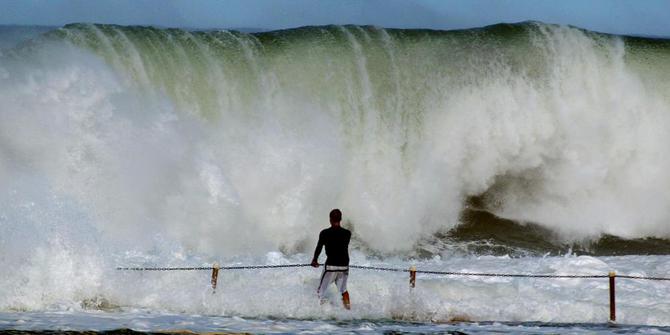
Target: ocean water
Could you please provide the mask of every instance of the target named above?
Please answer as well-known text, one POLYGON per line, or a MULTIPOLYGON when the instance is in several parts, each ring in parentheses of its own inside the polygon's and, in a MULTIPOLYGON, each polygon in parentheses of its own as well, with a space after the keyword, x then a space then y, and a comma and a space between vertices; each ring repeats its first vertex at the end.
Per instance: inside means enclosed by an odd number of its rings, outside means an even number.
POLYGON ((670 327, 662 327, 638 325, 586 324, 531 322, 469 322, 437 323, 384 320, 359 321, 353 320, 255 319, 251 318, 143 312, 135 311, 110 314, 102 313, 65 313, 61 312, 41 313, 0 313, 0 323, 5 327, 17 330, 16 333, 38 329, 57 329, 73 332, 83 329, 105 333, 123 332, 129 329, 138 332, 180 331, 185 332, 215 332, 281 334, 293 333, 306 334, 322 333, 339 334, 464 334, 554 334, 559 333, 582 334, 664 334, 670 332, 670 327))
POLYGON ((343 209, 344 226, 352 230, 351 264, 434 271, 577 275, 606 275, 610 270, 622 275, 670 277, 670 145, 670 41, 600 34, 564 26, 526 23, 455 31, 403 30, 353 26, 327 26, 248 34, 225 30, 208 32, 78 23, 59 28, 0 26, 0 330, 151 331, 181 330, 268 333, 391 333, 395 332, 548 333, 670 333, 670 282, 617 278, 617 325, 609 324, 608 279, 469 277, 418 274, 416 289, 409 289, 407 273, 350 270, 351 312, 342 309, 333 288, 328 304, 320 305, 315 296, 320 270, 310 268, 221 271, 216 294, 212 293, 209 271, 120 272, 116 267, 307 264, 331 208, 343 209))

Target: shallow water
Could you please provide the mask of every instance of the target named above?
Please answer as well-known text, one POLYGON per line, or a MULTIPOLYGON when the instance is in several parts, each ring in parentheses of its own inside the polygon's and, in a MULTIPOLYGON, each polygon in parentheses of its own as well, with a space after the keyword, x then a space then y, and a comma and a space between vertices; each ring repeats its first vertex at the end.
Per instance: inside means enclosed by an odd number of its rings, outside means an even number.
MULTIPOLYGON (((288 332, 385 332, 389 331, 432 332, 465 330, 469 332, 564 332, 611 332, 606 323, 609 315, 608 278, 582 279, 469 277, 418 274, 416 288, 409 289, 408 274, 351 269, 349 283, 353 306, 350 312, 342 308, 333 286, 326 305, 319 305, 315 293, 320 270, 310 268, 223 270, 219 274, 217 292, 213 295, 210 285, 210 271, 164 271, 154 272, 118 271, 111 268, 101 271, 102 282, 96 286, 73 274, 58 283, 41 278, 44 287, 36 287, 14 290, 15 294, 3 297, 8 304, 1 318, 2 329, 26 329, 37 330, 62 329, 98 331, 125 328, 143 331, 186 329, 198 331, 288 332), (61 290, 52 289, 60 284, 61 290), (84 292, 76 286, 87 288, 84 292)), ((505 256, 439 257, 423 260, 386 259, 374 261, 355 251, 351 256, 354 264, 405 269, 414 264, 419 270, 502 273, 603 275, 612 270, 622 275, 663 276, 669 272, 670 256, 637 256, 603 257, 581 256, 509 258, 505 256)), ((627 331, 666 331, 670 321, 670 304, 664 297, 670 296, 670 282, 618 278, 617 283, 617 321, 624 324, 649 326, 621 326, 627 331)), ((264 257, 226 264, 282 264, 297 263, 308 255, 283 256, 278 253, 269 253, 264 257)))
POLYGON ((569 323, 562 324, 558 323, 528 322, 522 323, 502 322, 444 323, 408 322, 389 320, 308 320, 286 319, 281 320, 181 314, 165 314, 146 311, 135 311, 131 312, 42 312, 20 313, 0 313, 0 330, 75 331, 86 331, 107 332, 117 330, 129 329, 140 332, 184 331, 201 332, 225 332, 270 333, 276 334, 287 333, 311 334, 318 333, 343 334, 385 334, 420 333, 487 334, 491 333, 506 334, 551 334, 560 333, 583 334, 603 334, 620 333, 659 334, 670 333, 670 327, 661 327, 617 324, 569 323))

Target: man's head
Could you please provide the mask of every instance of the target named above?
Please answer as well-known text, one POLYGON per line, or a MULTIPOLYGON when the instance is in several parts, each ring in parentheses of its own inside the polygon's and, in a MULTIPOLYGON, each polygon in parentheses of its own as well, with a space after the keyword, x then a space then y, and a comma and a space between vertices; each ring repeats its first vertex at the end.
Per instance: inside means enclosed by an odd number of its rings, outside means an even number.
POLYGON ((338 209, 333 209, 330 213, 330 221, 331 225, 335 226, 339 226, 342 218, 342 214, 340 210, 338 209))

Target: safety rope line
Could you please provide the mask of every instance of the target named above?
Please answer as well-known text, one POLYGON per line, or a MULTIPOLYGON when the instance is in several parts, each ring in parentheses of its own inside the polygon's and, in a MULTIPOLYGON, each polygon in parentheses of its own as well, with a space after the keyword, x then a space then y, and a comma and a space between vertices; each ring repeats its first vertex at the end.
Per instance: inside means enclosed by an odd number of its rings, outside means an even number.
MULTIPOLYGON (((258 269, 289 268, 308 267, 312 264, 284 264, 280 265, 260 265, 238 266, 225 266, 215 267, 211 266, 205 267, 117 267, 116 270, 135 271, 208 271, 216 268, 220 270, 239 270, 258 269)), ((458 276, 502 277, 523 278, 573 278, 580 279, 603 278, 608 278, 610 275, 564 275, 542 274, 521 274, 499 273, 479 273, 463 272, 441 271, 415 270, 414 272, 418 274, 426 274, 458 276)), ((412 272, 412 270, 406 269, 356 265, 349 265, 349 268, 366 270, 396 272, 412 272)), ((616 278, 663 281, 670 281, 669 277, 652 277, 625 275, 616 275, 616 278)))
POLYGON ((377 271, 381 271, 400 272, 408 272, 411 271, 407 269, 389 268, 379 267, 367 266, 353 265, 349 265, 349 268, 361 269, 377 271))
MULTIPOLYGON (((116 270, 137 271, 195 271, 206 270, 208 271, 213 269, 213 266, 209 266, 207 267, 117 267, 116 270)), ((255 269, 278 268, 289 268, 304 267, 311 266, 311 264, 287 264, 285 265, 262 265, 240 266, 224 266, 216 267, 220 270, 232 270, 255 269)))
POLYGON ((504 277, 527 278, 608 278, 608 275, 564 275, 542 274, 518 274, 496 273, 478 273, 456 272, 430 271, 423 271, 417 270, 416 273, 418 273, 444 275, 471 276, 496 277, 504 277))
POLYGON ((633 279, 647 280, 666 281, 670 281, 670 278, 664 277, 649 277, 639 276, 621 275, 617 275, 614 277, 618 278, 633 279))

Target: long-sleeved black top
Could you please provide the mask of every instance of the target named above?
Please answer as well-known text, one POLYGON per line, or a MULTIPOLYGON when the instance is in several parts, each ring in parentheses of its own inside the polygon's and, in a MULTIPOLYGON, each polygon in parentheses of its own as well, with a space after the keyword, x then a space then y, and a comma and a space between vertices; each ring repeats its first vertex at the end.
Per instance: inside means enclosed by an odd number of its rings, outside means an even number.
POLYGON ((326 265, 342 266, 348 266, 349 264, 348 246, 351 238, 351 232, 345 228, 339 227, 331 227, 320 231, 319 238, 314 255, 314 260, 317 260, 321 252, 323 246, 325 245, 326 253, 327 256, 326 265))

